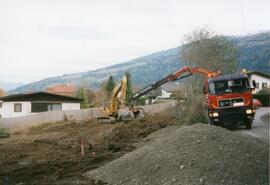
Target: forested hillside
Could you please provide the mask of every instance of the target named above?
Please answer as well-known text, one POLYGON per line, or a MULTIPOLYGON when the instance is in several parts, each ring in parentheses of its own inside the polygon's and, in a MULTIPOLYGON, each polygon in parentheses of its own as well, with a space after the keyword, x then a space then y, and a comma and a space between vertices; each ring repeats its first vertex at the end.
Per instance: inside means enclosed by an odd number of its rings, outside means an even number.
MULTIPOLYGON (((48 78, 19 87, 9 93, 17 93, 31 90, 36 91, 43 90, 47 87, 56 84, 69 82, 78 85, 82 83, 87 84, 93 89, 97 89, 103 81, 105 81, 110 74, 118 80, 121 79, 125 71, 129 71, 132 76, 133 83, 141 87, 145 86, 161 78, 182 66, 180 53, 181 47, 182 46, 158 52, 131 60, 130 61, 107 67, 91 71, 73 74, 66 74, 66 75, 48 78)), ((270 74, 270 32, 264 32, 264 33, 242 36, 237 36, 227 37, 235 43, 238 48, 238 56, 237 60, 239 69, 245 68, 249 70, 257 70, 270 74)))

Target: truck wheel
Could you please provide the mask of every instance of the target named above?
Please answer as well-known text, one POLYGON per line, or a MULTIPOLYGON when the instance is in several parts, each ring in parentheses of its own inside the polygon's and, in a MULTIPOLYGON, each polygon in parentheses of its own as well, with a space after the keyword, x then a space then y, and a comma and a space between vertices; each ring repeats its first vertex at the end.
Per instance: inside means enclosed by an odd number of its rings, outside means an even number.
POLYGON ((245 126, 246 124, 246 129, 251 129, 252 127, 252 121, 253 120, 249 119, 247 121, 246 119, 245 126))
POLYGON ((203 109, 204 113, 204 117, 206 121, 206 123, 212 125, 213 124, 210 119, 208 110, 205 108, 203 109))
POLYGON ((214 122, 210 120, 212 119, 208 118, 208 124, 213 125, 214 125, 214 122))

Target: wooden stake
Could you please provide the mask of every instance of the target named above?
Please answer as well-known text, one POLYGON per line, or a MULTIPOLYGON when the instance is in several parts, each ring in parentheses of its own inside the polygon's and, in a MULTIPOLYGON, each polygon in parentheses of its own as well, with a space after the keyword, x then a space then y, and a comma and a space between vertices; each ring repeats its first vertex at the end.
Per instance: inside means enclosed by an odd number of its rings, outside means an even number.
POLYGON ((84 143, 82 139, 81 142, 81 155, 84 156, 84 143))

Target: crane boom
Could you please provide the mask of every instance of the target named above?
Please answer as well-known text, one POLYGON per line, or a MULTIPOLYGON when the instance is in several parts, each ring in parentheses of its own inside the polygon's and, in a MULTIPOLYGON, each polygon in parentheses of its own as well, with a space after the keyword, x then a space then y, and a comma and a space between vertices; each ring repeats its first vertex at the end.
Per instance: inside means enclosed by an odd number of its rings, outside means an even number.
POLYGON ((205 76, 210 77, 214 77, 219 75, 220 74, 219 70, 218 72, 214 72, 207 70, 203 68, 197 67, 192 67, 186 66, 165 77, 162 79, 146 87, 132 95, 132 99, 135 100, 139 98, 144 95, 153 90, 170 81, 173 81, 182 79, 192 75, 195 73, 199 73, 205 76))

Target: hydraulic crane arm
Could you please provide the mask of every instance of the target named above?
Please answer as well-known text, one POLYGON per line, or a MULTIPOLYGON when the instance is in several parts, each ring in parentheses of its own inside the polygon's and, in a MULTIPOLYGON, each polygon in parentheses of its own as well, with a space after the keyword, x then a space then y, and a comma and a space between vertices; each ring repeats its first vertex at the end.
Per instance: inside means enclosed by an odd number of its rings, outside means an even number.
POLYGON ((199 73, 207 77, 208 78, 214 77, 219 75, 220 74, 219 70, 218 72, 214 72, 207 70, 203 68, 197 67, 191 67, 187 66, 178 70, 162 79, 144 88, 136 93, 132 95, 132 99, 135 100, 139 98, 144 95, 153 90, 170 81, 173 81, 182 79, 192 75, 196 73, 199 73))

